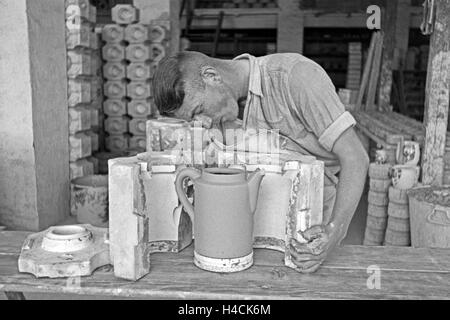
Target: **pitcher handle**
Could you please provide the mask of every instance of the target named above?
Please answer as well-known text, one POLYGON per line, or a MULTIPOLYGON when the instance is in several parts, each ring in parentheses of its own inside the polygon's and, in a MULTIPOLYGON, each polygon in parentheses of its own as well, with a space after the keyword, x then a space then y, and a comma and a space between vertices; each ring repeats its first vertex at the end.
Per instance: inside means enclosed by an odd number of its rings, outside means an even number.
POLYGON ((202 176, 199 170, 192 168, 185 168, 178 173, 175 183, 175 188, 179 199, 186 212, 187 212, 193 223, 194 219, 194 207, 188 199, 183 186, 184 180, 188 178, 194 181, 202 176))

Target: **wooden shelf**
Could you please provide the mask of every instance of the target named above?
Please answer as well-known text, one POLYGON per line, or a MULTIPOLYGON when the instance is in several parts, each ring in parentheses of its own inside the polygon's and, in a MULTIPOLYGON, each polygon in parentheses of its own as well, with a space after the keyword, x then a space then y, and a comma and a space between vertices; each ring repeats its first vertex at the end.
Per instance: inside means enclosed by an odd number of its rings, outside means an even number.
POLYGON ((32 275, 18 272, 17 263, 22 244, 30 233, 20 232, 0 232, 0 291, 62 295, 67 294, 84 296, 89 295, 108 297, 155 299, 222 299, 226 300, 247 299, 378 299, 448 299, 450 260, 448 250, 404 247, 384 247, 338 246, 326 260, 317 273, 312 275, 303 275, 292 269, 285 267, 283 263, 284 254, 271 250, 256 249, 254 267, 240 273, 220 274, 204 271, 194 266, 192 246, 177 254, 169 253, 151 255, 151 273, 135 283, 115 278, 111 267, 98 268, 92 276, 82 278, 82 286, 68 286, 66 279, 37 278, 32 275), (382 278, 382 290, 366 290, 367 270, 368 265, 379 265, 382 278))
MULTIPOLYGON (((263 8, 261 9, 195 9, 192 24, 193 29, 197 28, 214 29, 217 25, 217 18, 222 10, 225 14, 223 24, 223 29, 277 29, 278 14, 281 10, 277 8, 263 8)), ((335 13, 325 12, 318 10, 304 10, 304 28, 361 28, 366 29, 367 14, 362 12, 358 13, 335 13)), ((411 21, 410 24, 411 28, 419 28, 421 23, 422 15, 422 8, 412 7, 411 21)), ((181 21, 181 27, 185 28, 186 24, 186 20, 184 16, 181 21)))

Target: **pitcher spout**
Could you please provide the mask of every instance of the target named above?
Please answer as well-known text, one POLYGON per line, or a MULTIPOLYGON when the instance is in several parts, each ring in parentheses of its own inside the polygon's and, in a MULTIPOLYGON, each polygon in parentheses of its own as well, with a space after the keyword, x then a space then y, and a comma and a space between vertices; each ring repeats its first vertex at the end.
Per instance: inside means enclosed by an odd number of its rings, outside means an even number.
POLYGON ((253 214, 256 210, 257 202, 258 200, 259 190, 262 180, 265 175, 265 171, 263 170, 258 169, 248 177, 248 185, 250 201, 250 209, 253 214))

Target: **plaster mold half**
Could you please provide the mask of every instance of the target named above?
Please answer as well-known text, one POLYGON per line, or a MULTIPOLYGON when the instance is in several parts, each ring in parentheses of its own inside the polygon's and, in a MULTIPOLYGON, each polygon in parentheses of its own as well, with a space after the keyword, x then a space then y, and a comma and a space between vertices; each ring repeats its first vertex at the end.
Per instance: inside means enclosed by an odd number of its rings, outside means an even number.
POLYGON ((137 280, 146 275, 150 269, 150 253, 159 252, 179 252, 192 243, 192 224, 188 215, 184 211, 179 204, 174 184, 177 172, 183 167, 175 165, 169 156, 151 160, 146 154, 135 157, 114 159, 109 161, 109 204, 111 261, 113 261, 115 276, 130 280, 137 280))
POLYGON ((101 228, 96 228, 89 225, 75 225, 71 226, 65 226, 51 227, 45 231, 31 235, 24 242, 18 263, 19 271, 32 274, 39 278, 44 277, 55 278, 85 276, 91 275, 94 270, 102 266, 110 264, 109 253, 109 248, 107 236, 108 230, 101 228))

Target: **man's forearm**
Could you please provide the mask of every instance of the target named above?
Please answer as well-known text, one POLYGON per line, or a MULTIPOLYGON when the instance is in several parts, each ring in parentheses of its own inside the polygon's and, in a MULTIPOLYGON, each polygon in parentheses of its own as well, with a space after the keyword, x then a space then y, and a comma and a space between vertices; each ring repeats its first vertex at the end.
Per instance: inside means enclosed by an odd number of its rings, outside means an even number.
POLYGON ((357 157, 352 157, 345 159, 345 158, 341 160, 341 170, 337 187, 335 205, 334 205, 332 222, 337 229, 339 236, 338 242, 342 241, 346 234, 361 197, 363 191, 367 173, 367 162, 364 157, 359 158, 357 157))

